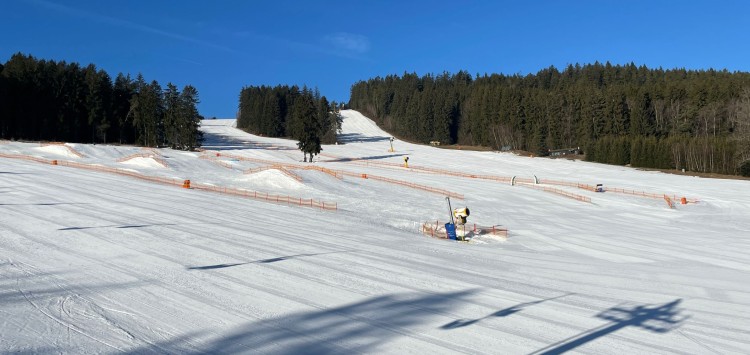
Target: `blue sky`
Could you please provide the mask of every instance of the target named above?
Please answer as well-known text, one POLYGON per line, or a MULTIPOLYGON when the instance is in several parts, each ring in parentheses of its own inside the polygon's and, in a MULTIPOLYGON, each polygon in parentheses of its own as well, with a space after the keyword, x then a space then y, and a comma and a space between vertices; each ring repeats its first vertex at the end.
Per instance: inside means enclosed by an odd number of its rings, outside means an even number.
POLYGON ((571 63, 609 62, 616 64, 634 63, 651 67, 750 71, 750 1, 731 1, 381 1, 111 1, 5 0, 0 7, 0 62, 6 62, 14 52, 22 52, 38 58, 93 63, 114 76, 119 72, 142 75, 165 86, 168 81, 181 87, 189 83, 198 89, 201 101, 199 108, 204 117, 232 118, 236 115, 239 91, 243 86, 293 84, 317 87, 329 100, 348 101, 350 86, 357 81, 390 74, 450 72, 528 74, 553 65, 561 69, 571 63))

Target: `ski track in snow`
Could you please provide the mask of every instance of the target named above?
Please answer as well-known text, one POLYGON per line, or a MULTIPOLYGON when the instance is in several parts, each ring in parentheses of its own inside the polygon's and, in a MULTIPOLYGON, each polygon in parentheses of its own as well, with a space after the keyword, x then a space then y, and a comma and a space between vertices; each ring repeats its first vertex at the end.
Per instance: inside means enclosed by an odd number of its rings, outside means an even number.
MULTIPOLYGON (((462 193, 466 200, 453 199, 453 207, 471 207, 470 224, 501 224, 510 229, 510 239, 499 243, 467 244, 426 237, 416 231, 422 222, 448 219, 443 196, 375 180, 350 177, 339 180, 318 171, 292 170, 304 180, 300 183, 272 169, 245 176, 242 171, 263 164, 226 160, 235 170, 198 158, 201 153, 158 150, 170 169, 148 169, 152 175, 337 202, 338 213, 269 203, 145 182, 116 175, 0 158, 0 321, 0 352, 275 353, 564 353, 748 353, 750 344, 745 334, 750 327, 749 261, 745 252, 750 246, 750 192, 747 181, 701 179, 577 161, 521 157, 505 153, 448 150, 394 141, 395 152, 388 152, 390 135, 356 111, 343 111, 342 144, 324 146, 323 153, 340 159, 317 156, 315 166, 380 176, 462 193), (592 198, 591 205, 538 190, 490 181, 449 176, 398 167, 408 155, 410 165, 487 175, 530 177, 596 184, 697 198, 702 202, 669 210, 661 200, 559 187, 592 198)), ((301 165, 295 142, 249 135, 233 127, 233 120, 204 120, 206 150, 301 165)), ((137 147, 79 145, 75 148, 84 155, 78 162, 118 167, 117 158, 141 152, 137 147)), ((70 152, 12 141, 0 147, 0 151, 57 158, 70 152)))

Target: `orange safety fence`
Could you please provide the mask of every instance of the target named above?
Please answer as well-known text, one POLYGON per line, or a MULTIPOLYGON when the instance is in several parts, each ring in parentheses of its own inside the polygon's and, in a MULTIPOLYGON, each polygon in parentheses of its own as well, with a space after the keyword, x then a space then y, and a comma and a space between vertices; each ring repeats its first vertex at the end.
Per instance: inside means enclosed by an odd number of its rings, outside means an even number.
MULTIPOLYGON (((485 226, 479 226, 475 224, 467 224, 463 226, 467 229, 466 235, 470 237, 481 235, 489 235, 502 238, 507 239, 508 235, 508 229, 499 225, 485 226)), ((421 223, 420 232, 431 237, 447 239, 447 235, 444 224, 443 224, 436 220, 433 225, 432 221, 421 223)))
POLYGON ((543 179, 539 179, 539 183, 544 184, 563 186, 573 187, 590 191, 595 191, 596 186, 592 185, 573 182, 563 181, 559 180, 543 179))
POLYGON ((57 160, 53 160, 39 157, 16 154, 14 154, 0 153, 0 157, 14 159, 18 159, 32 161, 40 163, 47 164, 57 165, 57 160))
POLYGON ((247 161, 261 164, 274 165, 282 165, 286 167, 297 167, 302 168, 302 165, 290 163, 284 163, 282 162, 264 159, 254 158, 227 153, 216 152, 210 151, 205 151, 201 158, 206 159, 215 159, 218 157, 224 157, 240 161, 247 161))
POLYGON ((269 166, 265 166, 246 170, 242 173, 247 174, 252 174, 266 170, 270 170, 274 169, 279 171, 285 175, 300 182, 304 181, 300 176, 288 170, 284 167, 280 165, 271 165, 269 166))
POLYGON ((367 175, 367 178, 399 185, 406 186, 412 188, 426 191, 440 194, 440 195, 452 197, 458 199, 465 199, 464 195, 443 189, 413 183, 384 177, 372 175, 367 175))
MULTIPOLYGON (((451 176, 489 180, 501 182, 512 182, 514 178, 506 176, 485 175, 473 174, 457 171, 420 166, 409 165, 408 171, 420 171, 451 176)), ((403 169, 403 164, 399 163, 376 161, 372 161, 360 158, 341 158, 333 155, 325 154, 320 155, 332 158, 327 162, 344 162, 362 166, 375 167, 389 167, 403 169)), ((539 179, 539 183, 544 184, 574 187, 590 191, 595 191, 595 185, 557 180, 545 179, 539 179)), ((651 193, 640 191, 617 188, 605 188, 605 191, 652 198, 661 198, 664 194, 651 193)), ((673 200, 679 200, 682 204, 693 203, 697 203, 698 199, 684 198, 678 198, 677 195, 673 195, 673 200)), ((516 177, 514 182, 530 184, 534 183, 534 179, 516 177)), ((578 197, 568 196, 577 199, 583 196, 571 194, 578 197)), ((567 196, 568 193, 559 193, 567 196)))
POLYGON ((61 146, 65 148, 71 153, 78 157, 82 158, 85 157, 84 155, 73 148, 67 145, 66 143, 62 142, 46 142, 44 143, 40 143, 40 146, 44 147, 47 146, 61 146))
POLYGON ((343 179, 343 175, 342 172, 317 166, 313 165, 309 165, 279 162, 270 160, 246 157, 237 155, 215 152, 215 155, 207 151, 210 154, 206 154, 199 156, 202 159, 218 161, 217 157, 225 157, 241 161, 247 161, 260 164, 266 164, 272 166, 282 167, 286 169, 314 170, 323 172, 338 179, 343 179))
POLYGON ((25 155, 0 153, 0 157, 6 158, 28 160, 46 164, 59 165, 76 168, 110 173, 127 176, 147 181, 183 187, 187 187, 238 196, 257 199, 262 201, 307 207, 319 208, 325 210, 337 211, 337 202, 332 202, 318 201, 311 199, 281 195, 274 195, 262 192, 232 188, 196 183, 192 183, 185 179, 175 178, 167 178, 144 175, 134 171, 118 168, 60 160, 53 160, 25 155))
MULTIPOLYGON (((482 179, 503 182, 511 182, 512 178, 513 177, 476 174, 467 173, 463 172, 422 166, 416 166, 411 163, 407 169, 411 171, 419 171, 444 175, 461 177, 482 179)), ((330 155, 324 155, 328 157, 333 158, 333 160, 327 160, 327 162, 344 162, 367 167, 386 167, 404 169, 404 163, 399 163, 385 162, 379 161, 379 162, 358 158, 348 159, 350 158, 340 158, 330 155)))
MULTIPOLYGON (((440 194, 460 199, 464 199, 464 195, 442 189, 389 178, 373 175, 349 172, 345 171, 336 171, 320 167, 306 165, 286 163, 281 163, 274 161, 240 156, 231 154, 217 153, 223 156, 239 160, 243 160, 258 163, 273 165, 279 165, 287 168, 300 169, 317 170, 325 172, 337 177, 345 175, 349 176, 360 177, 368 176, 368 178, 391 183, 440 194)), ((209 160, 211 157, 209 154, 209 160)))
POLYGON ((203 154, 198 156, 199 159, 203 159, 205 160, 212 161, 211 162, 226 168, 234 170, 237 167, 224 161, 217 159, 214 157, 203 154))
POLYGON ((678 201, 685 202, 682 204, 692 203, 696 203, 700 201, 694 198, 680 197, 677 195, 672 195, 653 193, 641 191, 626 189, 606 187, 604 189, 605 192, 611 192, 631 195, 657 199, 662 198, 665 196, 669 196, 673 201, 678 201))
POLYGON ((203 190, 238 196, 276 203, 291 205, 296 205, 304 207, 310 207, 319 208, 325 210, 337 211, 337 202, 331 202, 319 201, 311 199, 305 199, 284 195, 276 195, 265 192, 260 192, 256 191, 202 184, 196 184, 194 183, 190 186, 195 189, 203 190))
POLYGON ((674 204, 672 199, 668 196, 667 195, 663 195, 663 197, 665 201, 671 210, 672 209, 674 208, 674 204))
POLYGON ((532 184, 520 184, 523 186, 535 189, 560 195, 566 197, 570 198, 587 203, 591 203, 591 198, 589 197, 576 194, 565 191, 560 189, 532 184))
POLYGON ((365 178, 366 179, 372 179, 376 180, 409 187, 412 188, 426 191, 440 194, 446 196, 452 197, 458 199, 464 199, 464 195, 443 189, 422 185, 400 180, 393 179, 375 175, 368 174, 364 174, 342 171, 343 174, 348 176, 365 178))
MULTIPOLYGON (((657 199, 662 198, 665 194, 654 193, 629 189, 616 188, 612 187, 604 187, 602 191, 630 195, 657 199)), ((590 191, 595 191, 597 188, 593 185, 562 181, 558 180, 540 179, 540 183, 554 185, 574 187, 590 191)), ((681 201, 682 204, 693 203, 697 203, 698 199, 683 197, 679 197, 676 195, 671 195, 670 198, 674 201, 681 201)))
POLYGON ((234 170, 236 168, 233 165, 220 160, 210 159, 209 160, 209 161, 226 168, 234 170))
POLYGON ((69 161, 58 160, 58 165, 71 167, 88 170, 105 172, 123 175, 143 180, 165 184, 171 185, 182 186, 184 179, 176 178, 168 178, 145 175, 137 172, 119 168, 116 168, 99 165, 87 164, 69 161))
POLYGON ((294 168, 298 168, 306 170, 313 170, 320 171, 327 174, 332 176, 340 180, 342 180, 344 175, 342 171, 339 171, 325 168, 313 165, 314 166, 306 166, 302 165, 304 166, 297 166, 294 168))
MULTIPOLYGON (((409 171, 433 173, 443 175, 479 179, 508 183, 513 182, 513 177, 509 176, 486 175, 482 174, 475 174, 458 171, 414 165, 411 163, 407 169, 409 171)), ((321 156, 326 156, 334 160, 327 160, 327 162, 344 162, 367 167, 386 167, 404 169, 403 163, 397 163, 377 161, 373 161, 361 158, 342 158, 331 155, 321 154, 321 156)), ((522 178, 516 177, 515 181, 519 183, 533 183, 535 179, 527 178, 522 178)))
MULTIPOLYGON (((509 183, 514 181, 513 177, 505 176, 472 174, 458 171, 419 166, 410 165, 408 170, 413 171, 421 171, 451 176, 481 179, 509 183)), ((362 166, 375 167, 391 167, 403 169, 403 164, 387 162, 377 162, 359 158, 342 158, 328 154, 319 154, 334 159, 327 162, 344 162, 362 166)), ((590 191, 595 191, 595 185, 548 179, 539 179, 539 184, 544 184, 573 187, 590 191)), ((617 188, 607 187, 603 191, 653 198, 662 198, 663 194, 617 188)), ((585 202, 591 202, 591 198, 567 192, 563 190, 546 187, 535 187, 538 189, 559 194, 568 197, 585 202)), ((221 155, 237 159, 266 164, 279 164, 277 162, 222 153, 221 155)), ((428 187, 426 189, 419 185, 405 182, 399 184, 430 191, 443 193, 445 190, 428 187)), ((532 184, 536 181, 531 178, 516 177, 515 182, 521 184, 532 184)), ((315 167, 293 164, 283 164, 286 166, 292 165, 296 168, 321 170, 326 168, 315 167)), ((353 176, 367 176, 371 178, 378 179, 376 175, 342 172, 346 175, 353 176)), ((684 203, 698 203, 697 199, 685 198, 684 203)), ((683 199, 673 195, 672 199, 676 201, 683 201, 683 199)), ((390 182, 388 178, 382 178, 379 180, 390 182)))

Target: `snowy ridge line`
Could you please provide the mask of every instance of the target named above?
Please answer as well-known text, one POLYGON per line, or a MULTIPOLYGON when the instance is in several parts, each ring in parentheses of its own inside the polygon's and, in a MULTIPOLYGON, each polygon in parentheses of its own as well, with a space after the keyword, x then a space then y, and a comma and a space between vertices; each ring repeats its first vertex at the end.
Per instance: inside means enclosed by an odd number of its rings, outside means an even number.
MULTIPOLYGON (((222 187, 197 183, 191 183, 189 186, 196 189, 216 192, 230 195, 256 199, 257 200, 276 203, 284 203, 288 205, 297 205, 303 207, 312 207, 330 211, 337 211, 337 202, 332 202, 318 201, 311 199, 305 199, 284 195, 275 195, 256 191, 222 187)), ((42 158, 19 155, 0 153, 0 157, 29 160, 52 165, 58 165, 89 170, 105 172, 132 177, 143 180, 176 186, 186 187, 186 179, 156 177, 150 176, 127 170, 97 165, 84 164, 70 161, 52 160, 42 158)))
POLYGON ((82 158, 86 157, 84 155, 73 148, 67 145, 66 143, 62 142, 47 142, 45 143, 40 143, 41 148, 42 147, 49 146, 61 146, 65 148, 71 153, 78 157, 82 158))
MULTIPOLYGON (((464 195, 443 189, 413 183, 406 181, 398 180, 375 175, 350 172, 346 171, 336 171, 319 167, 315 168, 315 167, 298 164, 284 163, 262 159, 252 158, 237 155, 218 153, 217 151, 216 156, 225 156, 230 158, 264 164, 275 165, 293 169, 319 170, 328 173, 337 177, 343 175, 368 179, 368 178, 426 191, 440 194, 460 199, 464 199, 464 195)), ((213 157, 209 155, 207 159, 211 159, 213 157)))
POLYGON ((542 191, 556 194, 573 199, 577 200, 582 202, 591 203, 591 198, 589 197, 576 194, 565 191, 560 189, 550 187, 535 185, 537 184, 520 183, 519 186, 523 186, 542 191))
POLYGON ((252 174, 263 171, 268 170, 277 170, 289 177, 299 182, 303 182, 303 179, 298 175, 292 172, 284 167, 280 165, 271 165, 269 166, 265 166, 246 170, 242 173, 247 174, 252 174))
POLYGON ((136 158, 150 158, 166 168, 170 168, 169 167, 166 161, 157 154, 141 153, 135 153, 121 158, 116 161, 120 163, 136 158))

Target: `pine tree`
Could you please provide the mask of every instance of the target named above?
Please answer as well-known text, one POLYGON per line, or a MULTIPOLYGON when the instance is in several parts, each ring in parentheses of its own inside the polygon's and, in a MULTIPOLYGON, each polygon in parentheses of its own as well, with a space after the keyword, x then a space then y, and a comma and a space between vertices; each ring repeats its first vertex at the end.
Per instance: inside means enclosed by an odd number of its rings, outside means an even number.
POLYGON ((136 135, 137 141, 144 146, 157 147, 159 143, 163 141, 163 101, 161 89, 157 81, 153 81, 148 85, 140 73, 136 80, 136 93, 131 99, 131 109, 130 114, 133 118, 132 121, 137 130, 136 135))
POLYGON ((170 82, 167 84, 167 88, 164 94, 164 131, 165 143, 173 149, 182 148, 184 145, 180 132, 182 123, 181 121, 185 113, 182 112, 184 108, 180 99, 180 93, 176 86, 170 82))
POLYGON ((297 146, 303 153, 303 161, 307 162, 307 155, 310 154, 310 162, 313 162, 313 156, 319 153, 321 150, 320 127, 318 123, 317 115, 312 96, 307 90, 303 90, 302 94, 296 99, 292 115, 292 127, 293 137, 298 140, 297 146))
POLYGON ((178 126, 179 128, 177 133, 180 144, 179 149, 192 150, 201 146, 203 139, 202 133, 199 129, 200 123, 203 118, 199 113, 197 106, 199 102, 197 89, 191 85, 187 85, 183 89, 178 101, 180 107, 178 119, 178 126))
POLYGON ((130 111, 130 102, 136 91, 135 83, 131 79, 129 75, 123 75, 121 72, 116 78, 114 84, 112 98, 112 122, 115 128, 115 131, 120 143, 133 142, 135 139, 135 134, 131 119, 128 114, 130 111))

